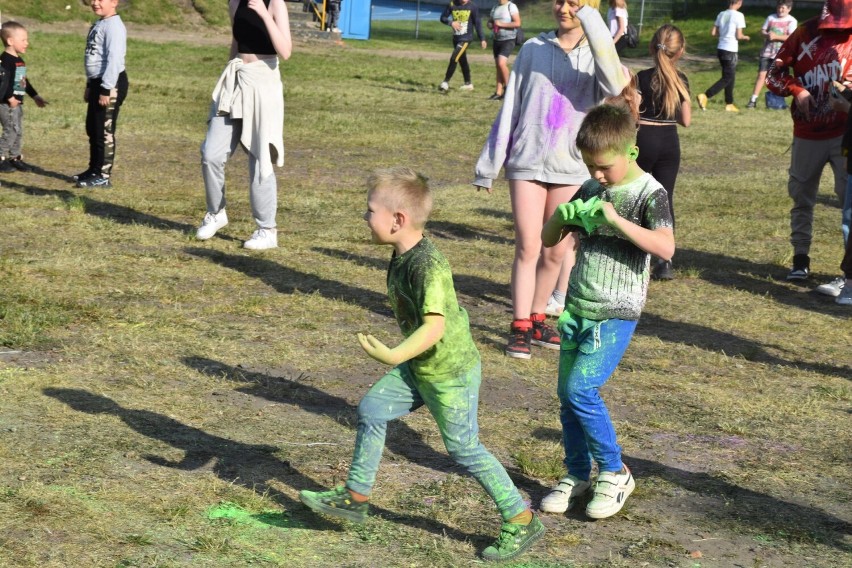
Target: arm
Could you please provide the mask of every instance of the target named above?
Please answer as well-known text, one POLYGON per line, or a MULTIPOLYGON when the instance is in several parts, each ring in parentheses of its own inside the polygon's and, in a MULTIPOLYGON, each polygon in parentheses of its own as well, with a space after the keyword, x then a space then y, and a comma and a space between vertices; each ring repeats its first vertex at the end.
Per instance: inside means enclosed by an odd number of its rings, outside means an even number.
POLYGON ((806 90, 801 82, 794 74, 792 68, 796 60, 807 24, 805 24, 788 37, 779 50, 774 61, 767 74, 765 83, 768 89, 779 96, 795 96, 798 105, 804 104, 804 109, 809 109, 810 103, 810 93, 806 90))
POLYGON ((626 18, 622 17, 617 17, 618 25, 618 29, 613 37, 614 41, 618 41, 620 38, 626 34, 626 18))
POLYGON ((599 11, 587 6, 582 6, 574 13, 580 21, 588 41, 595 65, 595 76, 599 85, 607 96, 613 96, 621 94, 628 82, 623 71, 611 34, 599 11))
POLYGON ((737 40, 742 41, 750 41, 750 37, 748 35, 744 35, 742 32, 742 28, 737 28, 737 40))
POLYGON ((265 24, 267 32, 274 47, 279 57, 285 60, 289 59, 292 52, 292 41, 289 23, 289 17, 286 6, 283 0, 271 0, 268 10, 262 0, 248 0, 248 7, 256 12, 265 24))
MULTIPOLYGON (((229 16, 232 30, 236 11, 239 4, 239 0, 230 0, 229 5, 229 16)), ((234 58, 238 55, 238 49, 236 39, 234 38, 232 32, 232 38, 230 50, 229 55, 229 61, 234 58)))
POLYGON ((424 323, 401 343, 391 350, 380 341, 371 335, 358 334, 357 336, 360 344, 367 354, 379 362, 394 366, 414 358, 420 355, 432 347, 442 338, 445 328, 445 320, 443 315, 432 313, 424 315, 424 323))
POLYGON ((712 37, 716 37, 718 34, 718 30, 717 26, 714 25, 711 30, 710 33, 710 34, 712 37))
POLYGON ((126 44, 127 38, 126 29, 117 16, 108 19, 111 25, 106 28, 104 36, 104 50, 108 64, 101 78, 101 83, 98 104, 105 107, 109 105, 111 92, 116 86, 126 54, 126 44))
MULTIPOLYGON (((499 28, 506 29, 515 29, 521 27, 521 20, 519 12, 515 6, 515 11, 513 14, 510 9, 511 22, 505 22, 494 20, 492 18, 492 27, 495 31, 499 28)), ((514 6, 514 4, 510 3, 510 6, 514 6)))
POLYGON ((484 50, 487 46, 487 43, 483 33, 481 17, 480 18, 479 12, 475 5, 472 8, 473 23, 477 36, 480 40, 481 46, 484 50))
POLYGON ((440 17, 441 22, 446 25, 451 25, 452 4, 448 4, 443 11, 440 17))
POLYGON ((611 202, 603 202, 603 210, 607 224, 617 230, 628 240, 644 251, 665 260, 670 260, 675 253, 675 244, 672 227, 663 227, 655 229, 647 229, 619 216, 611 202))
POLYGON ((689 127, 691 123, 691 103, 690 99, 685 99, 687 100, 681 102, 680 111, 678 115, 677 122, 681 125, 685 127, 689 127))

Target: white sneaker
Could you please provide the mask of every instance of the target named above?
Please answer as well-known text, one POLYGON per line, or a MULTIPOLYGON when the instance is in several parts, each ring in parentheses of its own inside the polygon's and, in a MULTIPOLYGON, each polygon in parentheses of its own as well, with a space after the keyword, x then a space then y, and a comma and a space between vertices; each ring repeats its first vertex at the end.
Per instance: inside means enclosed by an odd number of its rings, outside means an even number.
POLYGON ((201 224, 196 233, 196 238, 200 240, 206 240, 212 238, 218 230, 224 227, 229 223, 225 209, 221 209, 217 214, 206 213, 201 224))
POLYGON ((459 87, 459 90, 468 91, 472 91, 474 90, 474 86, 470 83, 465 83, 459 87))
POLYGON ((587 506, 586 511, 587 516, 594 519, 601 519, 609 517, 617 513, 623 506, 627 498, 635 488, 635 481, 629 469, 624 465, 625 473, 615 472, 602 472, 598 476, 594 491, 594 496, 587 506))
POLYGON ((249 240, 245 241, 244 248, 254 250, 262 250, 274 248, 277 248, 277 231, 274 229, 268 229, 258 228, 252 235, 249 240))
POLYGON ((561 304, 556 301, 552 294, 548 301, 547 305, 545 309, 545 314, 549 316, 555 317, 559 317, 564 310, 564 303, 561 304))
POLYGON ((443 92, 447 92, 449 90, 449 86, 448 82, 444 81, 442 81, 439 86, 439 91, 443 92))
POLYGON ((543 512, 554 513, 564 513, 576 504, 577 498, 587 493, 591 490, 591 485, 589 481, 584 481, 570 474, 561 479, 554 489, 546 496, 541 501, 540 508, 543 512))
POLYGON ((829 282, 820 285, 815 288, 815 291, 822 294, 833 297, 838 297, 841 293, 844 287, 845 281, 844 277, 838 277, 829 282))

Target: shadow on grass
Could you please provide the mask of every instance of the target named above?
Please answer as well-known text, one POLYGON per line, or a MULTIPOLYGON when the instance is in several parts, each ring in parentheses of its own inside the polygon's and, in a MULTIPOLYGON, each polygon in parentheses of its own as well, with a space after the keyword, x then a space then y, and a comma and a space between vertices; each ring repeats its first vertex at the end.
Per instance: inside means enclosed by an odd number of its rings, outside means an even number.
POLYGON ((300 291, 307 293, 318 293, 327 299, 340 300, 353 305, 357 305, 376 314, 387 317, 394 317, 384 295, 368 290, 359 288, 304 272, 255 256, 227 254, 216 250, 192 247, 184 250, 187 254, 208 260, 219 265, 242 273, 252 278, 258 279, 275 289, 278 293, 291 294, 300 291))
MULTIPOLYGON (((760 296, 768 296, 777 302, 829 315, 841 315, 842 310, 831 299, 816 293, 806 294, 790 288, 785 279, 788 268, 773 264, 757 263, 744 259, 692 249, 679 249, 675 252, 675 266, 692 267, 700 271, 699 278, 714 284, 749 291, 760 296)), ((838 256, 842 253, 838 245, 838 256)), ((809 281, 808 286, 816 286, 809 281)))
MULTIPOLYGON (((498 284, 492 281, 475 276, 461 274, 454 272, 453 277, 455 287, 457 292, 473 298, 486 298, 491 302, 500 304, 511 309, 509 284, 498 284)), ((355 254, 342 250, 319 247, 315 247, 311 250, 335 259, 344 260, 360 266, 386 271, 389 263, 390 258, 382 259, 355 254)))
MULTIPOLYGON (((107 219, 120 224, 131 225, 142 225, 161 230, 169 230, 183 233, 194 234, 196 227, 191 225, 157 217, 125 206, 94 199, 84 193, 76 193, 70 190, 60 190, 46 189, 3 179, 3 187, 33 196, 52 196, 57 197, 68 204, 75 200, 79 200, 86 214, 107 219)), ((77 191, 100 195, 107 195, 114 190, 106 189, 80 189, 77 191)), ((234 241, 239 239, 219 234, 217 238, 234 241)), ((58 177, 62 174, 53 174, 58 177)), ((63 179, 63 175, 57 179, 63 179)))
MULTIPOLYGON (((687 471, 649 460, 625 455, 624 460, 640 478, 654 476, 679 486, 688 491, 722 501, 736 503, 735 507, 720 506, 704 512, 709 517, 734 524, 745 526, 748 531, 761 531, 777 534, 781 532, 791 535, 801 535, 844 551, 852 551, 852 547, 845 542, 845 535, 852 535, 852 524, 816 508, 782 500, 772 496, 740 487, 708 473, 687 471)), ((543 441, 562 442, 561 431, 550 428, 538 428, 532 432, 532 436, 543 441)))
POLYGON ((480 230, 474 229, 464 224, 456 223, 445 221, 429 221, 427 228, 427 233, 441 238, 452 240, 484 240, 494 244, 511 246, 514 247, 514 239, 508 238, 497 234, 484 232, 480 230))
POLYGON ((492 217, 506 221, 511 224, 515 223, 514 222, 514 218, 512 212, 489 208, 478 208, 474 210, 480 215, 492 217))
POLYGON ((640 318, 636 333, 642 335, 656 337, 664 341, 692 346, 712 352, 721 353, 733 357, 740 356, 748 361, 807 370, 824 375, 829 375, 852 380, 852 367, 840 367, 819 363, 783 359, 767 352, 763 345, 726 332, 715 330, 704 326, 681 322, 674 322, 646 312, 640 318))
MULTIPOLYGON (((341 524, 328 522, 323 516, 313 514, 299 502, 268 485, 269 480, 276 479, 296 489, 322 490, 313 480, 273 454, 278 448, 267 445, 247 444, 213 435, 153 411, 124 408, 110 398, 80 389, 44 388, 44 394, 66 404, 72 409, 90 414, 110 414, 123 421, 128 427, 149 438, 161 441, 186 452, 184 459, 177 462, 152 455, 142 456, 155 465, 187 471, 199 469, 213 462, 212 471, 222 480, 259 493, 267 492, 292 514, 297 527, 319 530, 341 530, 341 524)), ((482 541, 483 537, 458 530, 432 519, 389 511, 372 505, 370 511, 377 512, 384 518, 438 535, 444 535, 460 540, 482 541)))

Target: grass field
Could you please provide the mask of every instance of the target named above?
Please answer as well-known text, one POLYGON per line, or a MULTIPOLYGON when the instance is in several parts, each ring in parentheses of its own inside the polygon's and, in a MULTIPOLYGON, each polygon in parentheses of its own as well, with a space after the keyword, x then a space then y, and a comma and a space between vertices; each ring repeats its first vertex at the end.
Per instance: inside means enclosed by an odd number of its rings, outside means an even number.
MULTIPOLYGON (((407 163, 430 176, 437 203, 428 231, 449 259, 483 359, 481 436, 535 506, 561 472, 555 377, 558 354, 539 351, 526 363, 501 354, 510 316, 508 286, 514 238, 505 182, 498 181, 494 195, 477 194, 470 185, 475 161, 498 107, 488 100, 494 66, 479 57, 472 64, 477 91, 437 94, 448 38, 402 46, 411 56, 394 55, 392 36, 345 46, 300 45, 284 65, 286 165, 279 173, 279 250, 249 254, 240 245, 253 229, 247 197, 245 157, 239 152, 228 167, 230 225, 209 242, 192 237, 205 209, 198 150, 204 135, 209 94, 227 56, 227 47, 130 40, 128 67, 132 89, 120 119, 113 191, 76 190, 65 177, 86 167, 81 35, 36 30, 27 57, 32 83, 51 105, 25 108, 25 158, 41 168, 35 173, 5 175, 0 188, 0 567, 471 566, 499 529, 498 517, 480 488, 449 461, 431 419, 422 410, 391 425, 370 519, 362 527, 316 517, 298 504, 297 492, 344 481, 354 438, 355 404, 385 369, 362 353, 354 334, 366 330, 391 343, 400 340, 383 288, 389 250, 371 245, 363 220, 364 178, 372 168, 407 163)), ((782 281, 790 261, 786 176, 792 125, 787 113, 761 110, 730 115, 718 99, 680 134, 684 157, 677 190, 677 280, 653 284, 636 337, 604 394, 638 485, 622 514, 593 524, 577 512, 544 517, 549 533, 515 568, 594 567, 850 567, 850 379, 852 375, 852 312, 811 291, 811 286, 837 275, 841 252, 839 203, 828 188, 822 192, 816 210, 811 282, 802 288, 782 281)), ((691 61, 687 69, 694 93, 716 80, 718 67, 713 59, 691 61)), ((743 107, 757 69, 752 45, 739 66, 737 100, 743 107)), ((710 17, 686 23, 690 45, 701 45, 710 17)))

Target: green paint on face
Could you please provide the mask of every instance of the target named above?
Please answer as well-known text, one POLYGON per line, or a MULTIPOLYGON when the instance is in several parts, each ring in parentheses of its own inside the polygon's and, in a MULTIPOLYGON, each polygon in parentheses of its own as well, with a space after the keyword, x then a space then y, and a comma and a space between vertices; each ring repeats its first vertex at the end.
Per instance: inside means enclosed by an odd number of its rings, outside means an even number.
POLYGON ((226 520, 232 524, 245 525, 261 528, 268 528, 272 527, 285 528, 294 528, 299 525, 291 521, 288 517, 286 512, 274 511, 264 511, 260 513, 251 513, 233 503, 227 502, 223 502, 213 507, 207 511, 207 517, 211 520, 226 520))

